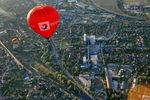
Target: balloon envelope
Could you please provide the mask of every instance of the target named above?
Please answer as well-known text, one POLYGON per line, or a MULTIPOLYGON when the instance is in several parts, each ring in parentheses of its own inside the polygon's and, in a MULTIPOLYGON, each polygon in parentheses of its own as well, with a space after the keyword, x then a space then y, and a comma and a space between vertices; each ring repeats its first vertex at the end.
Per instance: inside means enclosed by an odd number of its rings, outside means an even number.
POLYGON ((31 29, 42 36, 42 37, 47 38, 47 39, 51 37, 55 31, 59 23, 59 19, 60 19, 59 15, 55 8, 51 7, 52 6, 43 5, 42 6, 38 6, 31 9, 28 14, 27 17, 27 22, 31 29))
POLYGON ((19 42, 20 41, 16 38, 14 38, 11 40, 13 44, 18 44, 19 42))

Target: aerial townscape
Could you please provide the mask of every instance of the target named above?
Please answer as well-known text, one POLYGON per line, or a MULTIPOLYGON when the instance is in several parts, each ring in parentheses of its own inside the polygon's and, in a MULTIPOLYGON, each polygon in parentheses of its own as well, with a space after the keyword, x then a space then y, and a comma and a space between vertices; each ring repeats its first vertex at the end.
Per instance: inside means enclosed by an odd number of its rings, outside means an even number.
POLYGON ((150 100, 150 0, 0 0, 0 74, 0 100, 150 100), (53 6, 58 12, 60 16, 60 19, 58 27, 51 38, 48 40, 43 38, 39 35, 32 31, 27 22, 27 14, 32 8, 41 5, 46 5, 53 6))

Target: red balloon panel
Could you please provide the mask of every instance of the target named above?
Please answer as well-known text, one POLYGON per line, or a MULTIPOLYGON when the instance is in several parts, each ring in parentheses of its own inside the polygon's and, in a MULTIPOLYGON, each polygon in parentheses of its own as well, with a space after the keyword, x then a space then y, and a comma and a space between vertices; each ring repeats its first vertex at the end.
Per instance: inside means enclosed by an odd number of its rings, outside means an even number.
POLYGON ((34 8, 30 10, 27 16, 27 20, 28 24, 31 28, 33 30, 37 33, 41 35, 42 37, 47 38, 51 37, 55 31, 59 23, 59 15, 55 8, 54 8, 50 6, 42 5, 43 6, 39 6, 34 8))

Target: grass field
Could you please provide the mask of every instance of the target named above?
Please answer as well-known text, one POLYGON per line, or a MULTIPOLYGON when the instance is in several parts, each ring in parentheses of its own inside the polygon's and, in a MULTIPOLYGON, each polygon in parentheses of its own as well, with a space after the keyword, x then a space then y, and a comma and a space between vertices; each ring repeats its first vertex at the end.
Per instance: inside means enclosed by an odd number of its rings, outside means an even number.
POLYGON ((124 0, 125 3, 130 4, 135 4, 146 5, 150 5, 150 0, 124 0))
POLYGON ((123 14, 117 6, 117 4, 116 0, 93 0, 98 7, 101 7, 109 10, 113 12, 120 13, 118 14, 123 14))

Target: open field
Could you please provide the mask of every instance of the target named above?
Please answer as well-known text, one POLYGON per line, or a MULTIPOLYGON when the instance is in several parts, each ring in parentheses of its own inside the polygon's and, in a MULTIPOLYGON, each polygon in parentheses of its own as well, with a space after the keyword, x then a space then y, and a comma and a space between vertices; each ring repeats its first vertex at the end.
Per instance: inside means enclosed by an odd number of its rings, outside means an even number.
POLYGON ((97 6, 108 10, 116 13, 123 14, 123 12, 117 7, 117 3, 116 0, 93 0, 97 6))
POLYGON ((135 4, 146 5, 150 5, 150 0, 124 0, 125 3, 130 4, 135 4))

